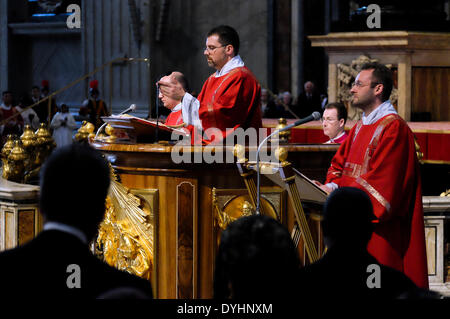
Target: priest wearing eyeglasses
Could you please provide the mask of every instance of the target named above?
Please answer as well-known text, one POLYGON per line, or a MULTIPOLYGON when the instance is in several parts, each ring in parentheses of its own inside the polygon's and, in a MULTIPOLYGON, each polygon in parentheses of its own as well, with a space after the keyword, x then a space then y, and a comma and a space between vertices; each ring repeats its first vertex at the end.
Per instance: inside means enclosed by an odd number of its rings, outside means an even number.
POLYGON ((345 131, 345 125, 347 118, 347 111, 345 107, 342 103, 330 103, 325 106, 323 115, 321 119, 324 134, 329 137, 329 140, 324 143, 328 144, 333 143, 340 144, 346 139, 348 135, 345 131))
POLYGON ((202 143, 207 144, 220 141, 230 135, 238 128, 247 129, 251 127, 257 129, 262 127, 262 120, 260 106, 260 99, 261 87, 253 74, 245 65, 239 54, 239 37, 236 31, 231 26, 218 26, 208 32, 204 52, 208 65, 216 70, 205 82, 197 99, 183 89, 179 82, 174 77, 169 81, 159 81, 161 94, 177 100, 181 100, 183 120, 185 124, 194 126, 197 131, 204 132, 202 143), (221 135, 208 134, 209 128, 216 128, 220 131, 221 135))
POLYGON ((427 262, 426 255, 420 172, 419 163, 416 154, 414 136, 408 125, 398 114, 389 100, 393 85, 392 73, 386 66, 376 63, 368 63, 363 65, 352 86, 352 105, 363 110, 363 116, 350 131, 348 137, 341 145, 332 160, 328 170, 325 185, 315 182, 323 190, 329 192, 340 187, 356 187, 366 192, 370 197, 376 217, 375 229, 367 247, 368 251, 381 263, 404 273, 420 288, 428 288, 427 262))

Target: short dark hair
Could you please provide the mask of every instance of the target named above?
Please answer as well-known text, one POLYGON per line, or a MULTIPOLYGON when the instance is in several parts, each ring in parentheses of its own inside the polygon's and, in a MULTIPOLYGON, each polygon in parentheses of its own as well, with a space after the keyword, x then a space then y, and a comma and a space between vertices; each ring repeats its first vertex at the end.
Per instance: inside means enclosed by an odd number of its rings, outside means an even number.
POLYGON ((108 163, 102 156, 100 152, 84 144, 75 143, 68 146, 57 148, 45 162, 41 171, 40 182, 40 202, 41 212, 47 221, 60 222, 77 228, 84 232, 91 240, 96 233, 99 223, 103 220, 105 209, 105 201, 110 183, 110 173, 108 163))
POLYGON ((370 62, 362 65, 361 70, 373 70, 372 77, 372 85, 377 84, 383 84, 383 89, 382 93, 381 98, 383 102, 389 99, 393 86, 393 81, 392 74, 391 70, 384 65, 379 63, 374 62, 370 62))
POLYGON ((330 238, 336 243, 347 245, 351 245, 366 246, 370 239, 374 228, 373 222, 376 218, 373 212, 373 207, 369 196, 363 191, 357 188, 351 187, 339 187, 329 195, 324 205, 322 226, 324 236, 330 238), (345 213, 345 218, 343 218, 343 213, 345 213))
POLYGON ((7 94, 11 94, 12 95, 13 94, 12 91, 8 90, 6 90, 2 92, 2 96, 6 95, 7 94))
POLYGON ((325 109, 336 109, 337 111, 338 120, 343 119, 344 119, 344 124, 346 123, 347 119, 347 110, 344 104, 339 102, 334 102, 332 103, 328 103, 325 107, 325 109))
POLYGON ((232 45, 233 46, 235 55, 238 55, 239 51, 240 43, 239 36, 236 30, 233 28, 229 26, 225 25, 222 25, 215 27, 208 32, 207 37, 209 37, 213 35, 218 35, 219 39, 219 42, 224 46, 228 45, 232 45))
POLYGON ((36 85, 34 85, 33 87, 32 85, 32 90, 35 89, 41 90, 40 89, 40 87, 36 85))
POLYGON ((255 299, 263 298, 267 299, 274 298, 292 298, 294 292, 299 289, 295 282, 300 263, 298 253, 287 229, 273 218, 262 215, 253 215, 246 217, 242 217, 231 223, 221 235, 221 240, 217 254, 214 278, 214 299, 236 298, 255 299))

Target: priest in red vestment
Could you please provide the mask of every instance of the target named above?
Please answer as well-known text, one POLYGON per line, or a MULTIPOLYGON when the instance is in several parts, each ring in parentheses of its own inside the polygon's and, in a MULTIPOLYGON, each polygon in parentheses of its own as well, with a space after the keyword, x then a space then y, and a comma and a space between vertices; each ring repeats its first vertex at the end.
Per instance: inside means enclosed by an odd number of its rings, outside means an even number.
MULTIPOLYGON (((364 111, 362 119, 351 130, 348 137, 341 145, 333 159, 327 174, 326 184, 320 187, 329 192, 339 187, 348 186, 360 188, 369 194, 377 218, 375 230, 367 247, 369 252, 381 263, 403 272, 419 287, 428 288, 427 264, 425 242, 423 212, 419 164, 416 156, 414 136, 407 124, 398 114, 388 99, 392 89, 392 75, 389 69, 379 63, 371 63, 363 66, 351 88, 352 105, 360 108, 364 111)), ((344 210, 341 217, 345 218, 344 210)))
POLYGON ((193 125, 195 129, 203 133, 203 143, 219 142, 238 128, 262 128, 262 122, 260 106, 260 85, 254 76, 244 63, 238 54, 239 50, 239 37, 236 31, 228 26, 219 26, 212 29, 207 35, 206 46, 204 52, 209 66, 218 70, 206 80, 197 99, 185 91, 182 87, 173 77, 171 81, 159 81, 160 89, 163 95, 176 99, 181 99, 183 121, 189 125, 193 125), (211 129, 218 129, 221 136, 213 135, 211 129))

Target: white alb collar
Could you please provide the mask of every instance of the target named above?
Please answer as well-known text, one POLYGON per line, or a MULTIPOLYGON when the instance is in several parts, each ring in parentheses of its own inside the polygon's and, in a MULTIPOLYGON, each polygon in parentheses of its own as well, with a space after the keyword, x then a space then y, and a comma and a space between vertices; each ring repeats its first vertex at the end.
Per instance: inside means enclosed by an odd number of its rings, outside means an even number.
POLYGON ((174 107, 171 111, 172 112, 176 112, 180 110, 181 110, 182 106, 182 104, 180 103, 174 107))
POLYGON ((330 138, 330 143, 332 143, 336 140, 343 136, 345 133, 345 129, 342 133, 341 131, 341 134, 337 135, 335 138, 331 139, 330 138))
POLYGON ((366 117, 364 112, 362 118, 362 122, 364 125, 368 125, 373 124, 380 119, 385 116, 389 114, 397 114, 397 112, 394 107, 389 100, 388 100, 381 104, 367 116, 366 117))
POLYGON ((244 62, 243 61, 239 55, 238 55, 234 57, 223 66, 221 70, 220 70, 215 73, 215 77, 219 77, 225 75, 231 71, 232 70, 238 67, 242 67, 244 66, 244 62))

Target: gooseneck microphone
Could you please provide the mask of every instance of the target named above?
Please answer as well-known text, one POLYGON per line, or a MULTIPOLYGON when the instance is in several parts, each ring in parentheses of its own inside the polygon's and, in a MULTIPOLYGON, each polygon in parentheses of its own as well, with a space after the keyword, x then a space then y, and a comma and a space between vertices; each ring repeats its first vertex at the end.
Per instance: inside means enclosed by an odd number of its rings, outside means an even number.
POLYGON ((300 119, 293 123, 275 131, 269 135, 262 141, 258 147, 256 155, 257 182, 257 197, 256 214, 260 214, 260 175, 259 154, 261 149, 265 142, 274 135, 279 133, 290 129, 293 127, 312 121, 318 120, 321 118, 321 114, 318 112, 313 112, 312 114, 302 119, 300 119))
POLYGON ((135 111, 137 107, 136 104, 132 104, 129 106, 130 107, 120 113, 117 115, 121 115, 125 114, 135 111))
MULTIPOLYGON (((131 104, 127 109, 118 114, 119 115, 127 114, 136 110, 137 107, 136 104, 131 104)), ((98 135, 104 127, 105 126, 107 125, 106 121, 105 123, 103 123, 97 131, 97 132, 94 139, 96 139, 98 135)))

